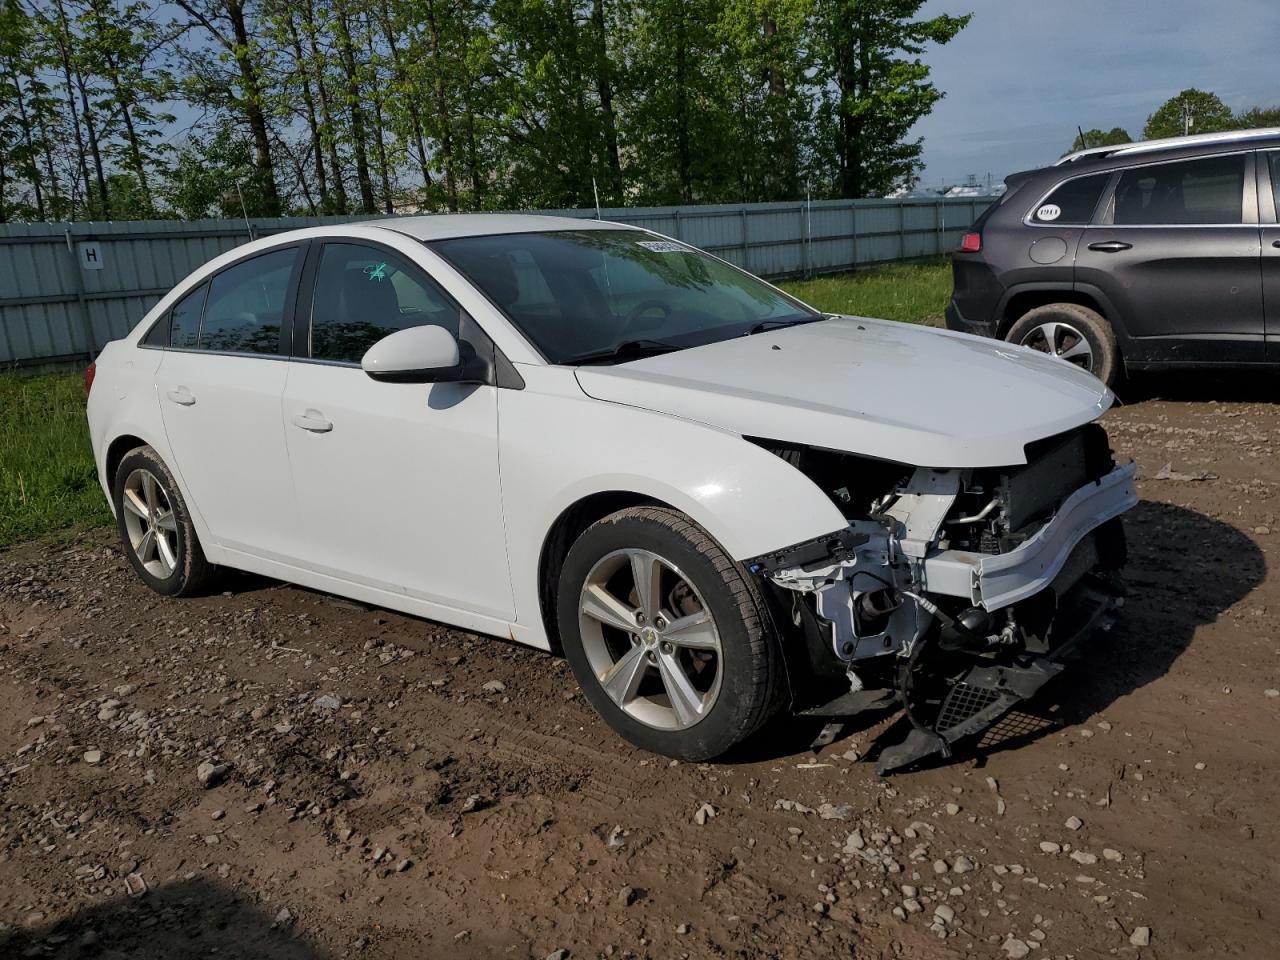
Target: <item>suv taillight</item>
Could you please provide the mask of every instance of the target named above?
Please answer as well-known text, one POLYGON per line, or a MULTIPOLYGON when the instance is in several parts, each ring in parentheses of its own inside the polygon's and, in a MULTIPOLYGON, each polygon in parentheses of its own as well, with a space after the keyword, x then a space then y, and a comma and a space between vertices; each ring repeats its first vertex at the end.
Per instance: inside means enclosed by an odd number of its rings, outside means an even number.
POLYGON ((86 397, 90 393, 96 374, 96 363, 92 362, 86 367, 84 378, 84 386, 86 397))
POLYGON ((958 248, 958 252, 975 253, 980 252, 982 247, 981 235, 977 232, 968 232, 963 235, 961 242, 958 248))

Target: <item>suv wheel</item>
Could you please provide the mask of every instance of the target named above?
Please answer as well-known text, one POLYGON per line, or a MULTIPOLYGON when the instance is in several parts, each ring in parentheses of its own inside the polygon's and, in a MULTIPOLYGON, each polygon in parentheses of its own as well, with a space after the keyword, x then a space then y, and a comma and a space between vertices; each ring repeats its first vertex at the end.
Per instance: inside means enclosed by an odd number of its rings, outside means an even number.
POLYGON ((1092 309, 1073 303, 1054 303, 1035 308, 1018 319, 1005 335, 1005 340, 1058 356, 1092 373, 1109 386, 1113 386, 1120 372, 1120 357, 1113 329, 1105 318, 1092 309))
POLYGON ((587 699, 609 725, 637 747, 684 760, 705 760, 722 754, 765 724, 781 701, 782 665, 778 644, 762 597, 753 580, 708 535, 681 513, 667 508, 645 507, 619 511, 589 527, 571 547, 560 576, 557 611, 563 650, 587 699))
POLYGON ((207 560, 200 545, 186 505, 171 472, 152 447, 143 446, 126 453, 117 468, 113 486, 113 496, 118 528, 126 554, 141 579, 156 592, 171 596, 184 596, 199 592, 209 584, 216 570, 207 560))

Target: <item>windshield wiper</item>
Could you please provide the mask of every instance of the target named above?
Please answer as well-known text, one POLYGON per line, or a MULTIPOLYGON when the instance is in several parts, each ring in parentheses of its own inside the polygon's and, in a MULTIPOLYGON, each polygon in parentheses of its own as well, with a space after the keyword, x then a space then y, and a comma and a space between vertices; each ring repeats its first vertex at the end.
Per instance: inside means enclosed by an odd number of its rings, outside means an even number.
POLYGON ((664 341, 651 339, 634 339, 624 341, 612 347, 603 350, 590 352, 570 357, 561 362, 570 365, 579 365, 636 359, 658 355, 683 349, 681 346, 664 341))
POLYGON ((753 335, 771 330, 781 329, 787 327, 817 322, 828 318, 820 315, 815 317, 805 317, 784 319, 780 318, 763 320, 757 323, 747 330, 745 336, 753 335))

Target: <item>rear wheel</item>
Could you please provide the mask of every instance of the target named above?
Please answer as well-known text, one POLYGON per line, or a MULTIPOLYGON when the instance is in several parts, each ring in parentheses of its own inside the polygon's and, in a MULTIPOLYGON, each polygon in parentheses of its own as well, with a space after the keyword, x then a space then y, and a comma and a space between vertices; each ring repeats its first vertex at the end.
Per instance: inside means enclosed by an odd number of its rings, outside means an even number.
POLYGON ((1007 332, 1005 339, 1064 359, 1092 373, 1109 386, 1114 386, 1121 371, 1120 355, 1113 330, 1107 320, 1094 310, 1078 304, 1056 303, 1035 308, 1018 319, 1007 332))
POLYGON ((113 495, 118 528, 124 548, 134 569, 147 585, 160 594, 183 596, 199 592, 209 585, 216 569, 205 557, 185 503, 172 474, 153 448, 144 445, 131 451, 123 457, 116 471, 113 495))
POLYGON ((751 578, 703 531, 678 511, 646 506, 621 511, 599 521, 583 533, 570 550, 561 573, 558 596, 558 618, 564 652, 589 702, 616 731, 641 748, 685 760, 704 760, 722 754, 756 730, 773 714, 779 700, 782 664, 764 602, 751 578))

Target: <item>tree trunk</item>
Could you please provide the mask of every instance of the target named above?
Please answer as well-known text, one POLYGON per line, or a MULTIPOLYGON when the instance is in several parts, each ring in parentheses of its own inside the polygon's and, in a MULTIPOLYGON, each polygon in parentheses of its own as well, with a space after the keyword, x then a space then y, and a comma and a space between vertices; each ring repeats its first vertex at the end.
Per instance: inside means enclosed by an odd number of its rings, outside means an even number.
POLYGON ((266 117, 263 108, 263 88, 258 68, 250 55, 250 43, 243 0, 222 0, 233 30, 234 46, 231 51, 235 60, 245 92, 242 107, 250 128, 254 146, 254 163, 262 196, 265 216, 281 216, 281 204, 276 181, 266 117))
POLYGON ((454 165, 455 161, 451 118, 448 111, 441 54, 440 31, 436 17, 434 0, 426 0, 425 4, 433 71, 433 85, 440 127, 440 150, 444 163, 447 204, 450 211, 458 211, 458 193, 454 165))
MULTIPOLYGON (((314 97, 298 30, 294 18, 294 10, 290 7, 286 7, 283 12, 291 46, 300 81, 305 110, 305 116, 311 140, 312 161, 315 169, 316 183, 320 198, 320 208, 323 210, 329 192, 325 167, 323 150, 314 97)), ((307 190, 309 203, 314 214, 316 209, 307 190)))
POLYGON ((348 201, 342 167, 337 150, 334 122, 327 86, 324 79, 323 60, 319 47, 318 34, 311 0, 302 7, 304 14, 303 26, 307 34, 312 64, 314 72, 322 126, 322 135, 328 155, 336 209, 329 209, 330 205, 326 196, 325 205, 327 212, 344 213, 348 212, 348 201))
MULTIPOLYGON (((411 134, 416 153, 416 160, 423 182, 424 190, 429 187, 432 181, 429 168, 430 159, 427 153, 421 114, 415 98, 408 96, 405 108, 410 120, 411 134)), ((395 39, 395 33, 387 0, 380 0, 381 25, 383 29, 383 34, 391 57, 393 72, 397 82, 402 87, 405 83, 405 75, 401 53, 395 39)))
MULTIPOLYGON (((11 62, 8 66, 10 78, 15 92, 15 101, 18 111, 23 139, 27 148, 27 176, 32 187, 40 221, 46 219, 46 212, 42 187, 35 159, 35 149, 32 133, 32 124, 26 108, 24 92, 21 86, 16 72, 11 62)), ((3 211, 4 190, 0 185, 0 212, 3 211)), ((0 157, 7 156, 8 151, 0 151, 0 157)))
POLYGON ((687 35, 685 13, 682 3, 677 2, 678 9, 675 42, 675 81, 676 105, 675 113, 677 154, 677 170, 682 203, 693 203, 689 120, 686 81, 687 35))
POLYGON ((621 169, 616 116, 614 107, 613 66, 608 54, 608 41, 603 0, 593 0, 592 19, 595 34, 597 91, 600 101, 610 178, 609 188, 615 202, 622 203, 624 199, 624 192, 621 169))
POLYGON ((334 6, 339 52, 345 76, 348 106, 352 131, 352 145, 355 156, 357 179, 361 195, 362 212, 375 213, 376 207, 367 153, 365 114, 361 103, 361 92, 353 45, 345 2, 338 0, 334 6))

